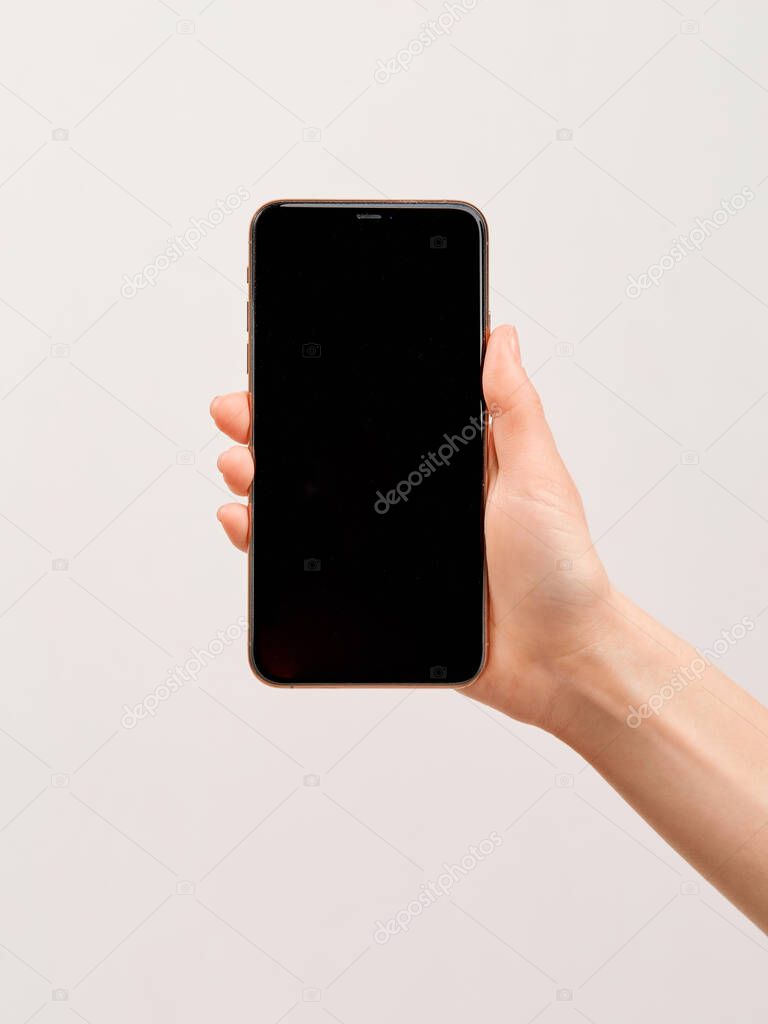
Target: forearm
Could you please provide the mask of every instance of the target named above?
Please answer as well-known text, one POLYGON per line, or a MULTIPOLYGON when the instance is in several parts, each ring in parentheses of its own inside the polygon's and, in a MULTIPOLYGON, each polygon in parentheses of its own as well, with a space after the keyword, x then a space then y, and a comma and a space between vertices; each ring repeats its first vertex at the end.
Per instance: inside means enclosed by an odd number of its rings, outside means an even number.
POLYGON ((692 648, 619 595, 614 599, 616 627, 608 639, 551 670, 558 674, 558 687, 563 695, 556 708, 551 730, 588 760, 673 847, 761 927, 768 931, 768 711, 692 648))

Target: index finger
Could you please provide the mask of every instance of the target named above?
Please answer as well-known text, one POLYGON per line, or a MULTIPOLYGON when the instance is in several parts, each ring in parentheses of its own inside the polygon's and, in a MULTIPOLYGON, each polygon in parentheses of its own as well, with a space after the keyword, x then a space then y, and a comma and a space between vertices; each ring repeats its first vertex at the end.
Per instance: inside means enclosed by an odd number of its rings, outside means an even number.
POLYGON ((235 392, 222 396, 215 397, 211 403, 210 410, 211 415, 217 427, 238 443, 247 444, 250 438, 251 419, 250 406, 250 398, 248 392, 235 392))

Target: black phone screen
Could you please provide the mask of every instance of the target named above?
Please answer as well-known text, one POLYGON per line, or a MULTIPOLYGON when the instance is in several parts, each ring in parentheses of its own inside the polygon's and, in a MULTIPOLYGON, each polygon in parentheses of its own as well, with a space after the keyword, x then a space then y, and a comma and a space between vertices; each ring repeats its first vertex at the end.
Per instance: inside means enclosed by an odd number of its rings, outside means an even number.
POLYGON ((277 202, 262 208, 251 226, 250 314, 253 445, 256 467, 252 496, 251 589, 251 662, 257 674, 277 684, 458 684, 472 679, 482 666, 485 642, 484 605, 483 508, 485 427, 480 372, 485 328, 485 227, 480 214, 470 205, 445 203, 321 203, 277 202))

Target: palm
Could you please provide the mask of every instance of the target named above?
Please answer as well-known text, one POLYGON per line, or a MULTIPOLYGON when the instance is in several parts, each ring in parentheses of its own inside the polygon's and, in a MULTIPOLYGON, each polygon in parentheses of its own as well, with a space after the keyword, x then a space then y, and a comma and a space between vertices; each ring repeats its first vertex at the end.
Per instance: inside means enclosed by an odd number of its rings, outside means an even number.
POLYGON ((467 693, 523 721, 546 722, 556 694, 539 684, 537 668, 580 650, 591 642, 595 625, 605 614, 608 583, 601 565, 592 547, 579 495, 553 448, 554 456, 545 472, 541 466, 533 472, 524 458, 513 476, 494 466, 490 478, 485 524, 490 603, 489 614, 489 652, 486 670, 467 693))

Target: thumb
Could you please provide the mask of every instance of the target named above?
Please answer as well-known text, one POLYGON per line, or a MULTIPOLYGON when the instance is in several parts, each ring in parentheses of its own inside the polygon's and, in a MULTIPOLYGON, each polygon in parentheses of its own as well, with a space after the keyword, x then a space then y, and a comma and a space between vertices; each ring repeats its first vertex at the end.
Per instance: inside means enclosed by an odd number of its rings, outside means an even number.
POLYGON ((545 417, 540 399, 521 362, 518 335, 515 327, 506 325, 495 328, 489 340, 484 364, 483 387, 487 406, 493 418, 492 433, 499 468, 502 473, 520 471, 522 458, 539 460, 559 459, 553 438, 545 417))

